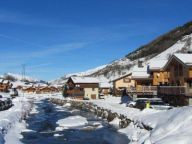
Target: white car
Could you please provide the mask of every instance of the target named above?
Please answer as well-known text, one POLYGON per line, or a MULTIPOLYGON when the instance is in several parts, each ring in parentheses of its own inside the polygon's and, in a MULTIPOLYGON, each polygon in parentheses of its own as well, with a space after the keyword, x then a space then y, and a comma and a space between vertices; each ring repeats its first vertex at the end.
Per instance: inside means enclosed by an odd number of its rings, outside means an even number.
POLYGON ((173 108, 173 107, 167 104, 160 100, 156 101, 150 101, 150 108, 158 110, 168 110, 173 108))
POLYGON ((135 108, 136 102, 137 101, 129 101, 126 106, 129 107, 133 108, 134 106, 135 108))

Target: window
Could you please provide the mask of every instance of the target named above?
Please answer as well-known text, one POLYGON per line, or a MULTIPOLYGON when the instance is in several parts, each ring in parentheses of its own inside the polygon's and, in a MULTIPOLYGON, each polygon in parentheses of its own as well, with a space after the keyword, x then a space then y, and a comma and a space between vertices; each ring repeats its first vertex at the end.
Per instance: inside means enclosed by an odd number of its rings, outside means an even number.
POLYGON ((131 81, 130 78, 125 78, 122 80, 126 83, 129 83, 131 81))
POLYGON ((95 88, 92 88, 92 91, 95 91, 95 88))
POLYGON ((179 65, 179 76, 182 76, 183 74, 183 69, 182 65, 179 65))
POLYGON ((177 76, 178 76, 178 69, 176 65, 174 67, 174 75, 177 76))
POLYGON ((188 81, 188 84, 189 88, 192 88, 192 81, 188 81))

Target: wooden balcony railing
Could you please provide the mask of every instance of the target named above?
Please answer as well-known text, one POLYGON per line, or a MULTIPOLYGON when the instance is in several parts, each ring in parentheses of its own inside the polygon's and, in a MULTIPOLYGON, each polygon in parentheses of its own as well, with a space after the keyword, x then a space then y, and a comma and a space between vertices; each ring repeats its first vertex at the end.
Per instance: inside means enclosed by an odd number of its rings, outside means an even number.
POLYGON ((182 86, 159 86, 157 91, 158 93, 158 95, 172 95, 170 96, 179 95, 185 95, 186 93, 186 87, 182 86))
POLYGON ((85 92, 84 91, 76 90, 78 89, 75 89, 71 90, 67 90, 68 95, 73 97, 74 96, 75 97, 80 96, 84 96, 85 92))
POLYGON ((157 91, 157 86, 140 86, 136 87, 128 88, 128 92, 152 92, 157 91))

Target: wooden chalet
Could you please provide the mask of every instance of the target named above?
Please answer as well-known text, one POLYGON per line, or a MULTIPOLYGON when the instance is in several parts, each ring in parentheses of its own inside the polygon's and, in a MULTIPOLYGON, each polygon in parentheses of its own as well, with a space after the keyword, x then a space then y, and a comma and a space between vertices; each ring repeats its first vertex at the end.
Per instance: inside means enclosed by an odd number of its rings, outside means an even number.
POLYGON ((174 105, 187 105, 192 104, 192 54, 174 54, 165 65, 164 70, 168 72, 168 80, 169 86, 159 86, 158 89, 158 95, 160 96, 166 101, 174 105))
POLYGON ((50 86, 50 88, 53 94, 54 93, 58 93, 59 91, 59 89, 58 88, 54 86, 50 86))
POLYGON ((0 92, 7 92, 10 90, 8 89, 12 87, 12 85, 8 80, 0 79, 0 92))
POLYGON ((88 77, 77 77, 73 76, 75 77, 70 77, 67 82, 68 89, 67 92, 68 96, 69 96, 76 99, 81 99, 85 98, 94 99, 98 99, 99 91, 99 82, 96 78, 88 77))
POLYGON ((152 86, 153 80, 153 79, 150 75, 149 71, 148 66, 136 66, 133 68, 132 75, 132 79, 135 80, 135 86, 128 90, 128 93, 135 96, 136 97, 153 97, 157 95, 157 88, 156 86, 152 86))
POLYGON ((149 72, 150 72, 150 76, 152 79, 152 85, 155 86, 160 86, 167 85, 169 84, 168 77, 169 73, 163 69, 166 64, 168 60, 151 60, 148 66, 149 72))
POLYGON ((37 94, 47 94, 52 93, 52 89, 48 86, 44 86, 46 87, 38 87, 36 91, 37 94))
POLYGON ((23 92, 30 93, 35 93, 37 89, 35 87, 31 86, 26 88, 25 89, 24 87, 23 92))
POLYGON ((135 87, 135 80, 132 79, 132 73, 127 73, 129 74, 126 74, 120 77, 113 80, 112 79, 113 85, 113 94, 117 96, 121 96, 124 89, 130 89, 131 87, 135 87))
POLYGON ((100 82, 99 85, 99 94, 102 95, 107 96, 111 94, 111 90, 112 86, 110 83, 106 82, 100 82))

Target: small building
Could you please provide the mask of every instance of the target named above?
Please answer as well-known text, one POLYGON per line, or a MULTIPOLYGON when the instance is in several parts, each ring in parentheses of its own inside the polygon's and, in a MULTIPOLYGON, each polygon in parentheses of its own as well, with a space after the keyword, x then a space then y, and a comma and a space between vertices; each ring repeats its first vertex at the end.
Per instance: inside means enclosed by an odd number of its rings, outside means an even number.
POLYGON ((44 87, 37 87, 36 90, 37 88, 36 93, 39 94, 47 94, 52 93, 52 89, 50 87, 46 86, 44 87))
POLYGON ((110 95, 111 94, 111 90, 112 86, 110 83, 106 82, 100 82, 99 85, 99 94, 106 96, 110 95))
POLYGON ((98 99, 99 95, 99 80, 95 78, 91 77, 79 77, 73 76, 69 78, 67 82, 68 90, 67 92, 70 97, 78 99, 88 98, 91 99, 98 99))
POLYGON ((157 88, 156 86, 152 86, 153 79, 150 75, 149 68, 148 66, 144 66, 140 67, 136 66, 133 68, 132 75, 132 79, 135 80, 135 86, 134 88, 136 89, 132 89, 129 93, 132 93, 132 95, 136 95, 138 97, 153 97, 157 95, 157 88))
POLYGON ((54 93, 58 93, 59 91, 59 89, 57 87, 53 86, 49 86, 53 94, 54 93))
POLYGON ((168 77, 169 73, 168 72, 163 70, 163 69, 166 64, 168 60, 153 60, 153 59, 149 62, 148 66, 150 74, 152 78, 152 84, 153 86, 157 86, 168 85, 169 81, 168 82, 168 77))
POLYGON ((128 89, 132 87, 135 87, 135 80, 132 79, 132 73, 127 73, 129 74, 126 74, 120 77, 113 80, 112 79, 113 85, 114 96, 115 94, 116 96, 119 95, 121 96, 122 95, 122 91, 125 89, 128 89))
POLYGON ((26 88, 25 89, 24 87, 23 92, 30 93, 35 93, 37 89, 35 87, 31 86, 26 88))
POLYGON ((9 80, 0 79, 0 92, 9 92, 9 89, 12 88, 12 85, 9 80))
POLYGON ((180 53, 172 55, 172 56, 166 64, 164 68, 164 70, 168 72, 169 73, 168 78, 168 80, 169 86, 162 86, 158 88, 158 95, 162 96, 164 99, 166 101, 174 105, 185 105, 192 104, 192 54, 178 54, 180 53))

